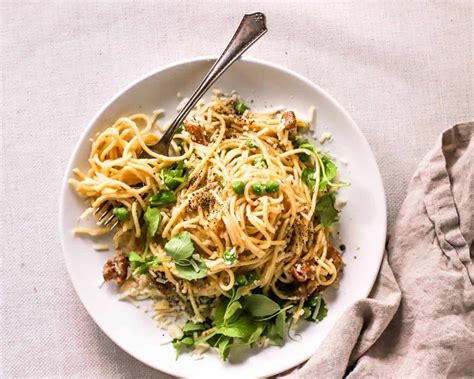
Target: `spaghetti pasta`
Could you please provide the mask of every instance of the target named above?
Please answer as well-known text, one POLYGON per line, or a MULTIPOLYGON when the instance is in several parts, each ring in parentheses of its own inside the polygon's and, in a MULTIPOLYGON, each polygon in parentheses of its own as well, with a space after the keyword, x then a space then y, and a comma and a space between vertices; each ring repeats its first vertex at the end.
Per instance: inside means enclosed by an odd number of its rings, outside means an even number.
MULTIPOLYGON (((138 114, 121 118, 93 138, 88 171, 74 170, 76 177, 69 182, 86 198, 91 208, 97 208, 107 201, 116 208, 124 208, 123 217, 114 238, 118 260, 109 259, 104 270, 104 279, 115 279, 127 295, 137 298, 150 297, 162 303, 165 297, 171 306, 156 307, 158 313, 169 315, 170 307, 196 321, 201 322, 211 315, 217 299, 230 296, 233 289, 240 287, 242 293, 260 293, 286 304, 294 304, 293 318, 298 319, 303 313, 304 302, 309 296, 331 285, 337 280, 342 264, 339 253, 329 242, 331 224, 337 220, 337 211, 332 209, 334 192, 338 185, 332 161, 306 141, 297 139, 310 123, 297 118, 294 113, 281 108, 265 113, 239 108, 240 100, 236 95, 227 97, 218 95, 208 102, 200 102, 188 117, 182 128, 173 139, 171 156, 161 156, 149 148, 159 140, 159 132, 146 114, 138 114), (168 242, 179 236, 187 235, 195 249, 185 264, 169 253, 168 242), (149 222, 148 209, 157 209, 155 216, 159 221, 156 228, 149 222), (170 197, 173 201, 155 200, 157 194, 170 197), (191 279, 179 271, 184 267, 192 272, 191 279), (332 211, 332 220, 326 220, 332 211), (145 151, 149 158, 141 157, 145 151)), ((99 229, 78 228, 76 232, 97 235, 107 231, 103 227, 99 229)))

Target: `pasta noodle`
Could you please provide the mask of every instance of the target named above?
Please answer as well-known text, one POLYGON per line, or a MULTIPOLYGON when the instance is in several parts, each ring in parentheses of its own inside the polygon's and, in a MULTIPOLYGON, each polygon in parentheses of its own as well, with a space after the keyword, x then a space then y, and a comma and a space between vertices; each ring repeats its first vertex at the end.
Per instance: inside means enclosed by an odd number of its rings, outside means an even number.
MULTIPOLYGON (((251 111, 237 112, 235 106, 239 98, 235 96, 215 96, 210 102, 200 102, 187 118, 183 129, 175 135, 172 145, 173 155, 164 157, 152 151, 150 147, 159 141, 160 128, 156 129, 147 115, 139 114, 121 118, 93 138, 87 173, 75 168, 76 179, 69 180, 77 191, 87 199, 89 206, 95 209, 107 201, 115 207, 127 208, 129 216, 119 224, 114 237, 117 254, 127 256, 132 250, 140 255, 148 254, 161 260, 148 268, 146 280, 130 273, 119 284, 131 296, 145 293, 156 299, 173 296, 190 305, 194 319, 203 320, 207 314, 201 301, 203 297, 215 298, 227 295, 235 285, 239 275, 256 272, 256 279, 249 284, 249 291, 257 287, 262 293, 295 303, 298 308, 293 317, 298 319, 305 299, 313 292, 331 285, 337 280, 341 265, 339 253, 329 242, 330 227, 324 226, 315 214, 321 197, 334 191, 338 184, 328 179, 325 189, 321 187, 326 176, 323 157, 315 151, 295 144, 295 136, 309 127, 309 123, 296 118, 295 114, 280 107, 266 114, 251 111), (188 232, 200 260, 208 267, 206 276, 193 280, 183 279, 177 270, 177 264, 165 251, 165 243, 183 232, 188 232), (169 188, 163 172, 181 167, 184 179, 173 189, 176 194, 176 203, 159 208, 162 218, 158 233, 150 239, 144 217, 152 197, 159 191, 169 188), (308 166, 312 169, 311 186, 304 180, 308 166), (226 259, 226 254, 231 254, 234 260, 226 259), (149 157, 141 157, 144 151, 149 157)), ((98 235, 110 230, 103 227, 99 229, 77 228, 77 232, 98 235)), ((162 307, 169 314, 169 307, 162 307)))

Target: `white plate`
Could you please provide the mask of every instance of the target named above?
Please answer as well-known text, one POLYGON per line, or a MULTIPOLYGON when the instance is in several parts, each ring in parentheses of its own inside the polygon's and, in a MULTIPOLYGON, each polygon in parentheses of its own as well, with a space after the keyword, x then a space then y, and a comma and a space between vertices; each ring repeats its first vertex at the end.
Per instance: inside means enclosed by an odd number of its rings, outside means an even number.
POLYGON ((177 93, 189 96, 212 64, 212 58, 199 58, 165 67, 141 79, 122 91, 100 110, 86 129, 79 142, 69 163, 62 189, 60 212, 60 230, 62 246, 71 280, 82 302, 94 320, 112 340, 131 355, 152 367, 177 376, 213 378, 225 374, 226 378, 269 376, 290 368, 306 360, 314 352, 340 316, 355 301, 368 295, 376 278, 383 255, 386 232, 386 210, 383 186, 377 165, 368 143, 355 123, 336 101, 320 88, 298 74, 270 63, 252 59, 240 60, 213 86, 227 92, 235 90, 255 109, 284 105, 302 115, 306 115, 310 106, 316 106, 316 130, 319 135, 327 131, 333 135, 333 141, 325 143, 322 148, 349 162, 347 166, 339 162, 342 179, 351 181, 351 187, 341 190, 341 195, 347 202, 340 219, 339 238, 347 247, 343 257, 345 266, 339 288, 325 294, 329 304, 329 314, 322 322, 305 326, 298 341, 288 340, 283 347, 271 347, 238 355, 238 359, 230 363, 222 363, 215 353, 208 353, 200 360, 196 360, 186 353, 175 360, 175 351, 171 345, 161 345, 170 338, 156 326, 150 315, 126 302, 117 301, 114 285, 105 285, 99 290, 103 261, 112 253, 99 253, 93 250, 93 243, 90 239, 74 236, 71 232, 84 208, 84 203, 67 183, 74 167, 86 168, 90 147, 89 139, 121 116, 140 112, 149 113, 158 108, 167 109, 167 119, 175 116, 178 102, 177 93))

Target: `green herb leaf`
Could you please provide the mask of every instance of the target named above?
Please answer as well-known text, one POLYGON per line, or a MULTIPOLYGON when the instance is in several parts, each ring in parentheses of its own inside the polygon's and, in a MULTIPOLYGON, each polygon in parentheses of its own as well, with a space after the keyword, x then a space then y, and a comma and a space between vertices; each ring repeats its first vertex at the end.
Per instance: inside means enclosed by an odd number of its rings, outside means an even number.
POLYGON ((234 108, 237 114, 238 114, 242 115, 248 108, 248 106, 244 103, 239 101, 235 103, 234 108))
POLYGON ((150 204, 153 206, 160 207, 175 204, 177 200, 177 196, 176 195, 173 191, 169 190, 160 190, 160 191, 152 196, 150 200, 150 204))
POLYGON ((202 259, 197 260, 193 258, 194 265, 191 264, 190 261, 186 261, 176 262, 175 266, 178 276, 184 279, 189 280, 193 280, 203 278, 207 276, 208 269, 205 263, 202 259))
POLYGON ((171 257, 177 262, 183 261, 189 259, 193 255, 194 251, 194 247, 192 242, 191 237, 189 232, 181 232, 171 239, 165 244, 164 248, 167 254, 171 257))
POLYGON ((246 310, 256 317, 265 317, 274 314, 280 310, 280 306, 277 303, 266 296, 261 294, 255 294, 247 296, 242 298, 246 310))
POLYGON ((233 337, 243 339, 248 339, 255 331, 257 327, 257 323, 247 314, 243 314, 243 315, 239 317, 236 321, 227 325, 223 326, 218 329, 218 333, 225 335, 229 337, 233 337))
POLYGON ((307 186, 311 192, 313 191, 316 183, 315 170, 316 169, 307 167, 302 170, 302 179, 303 183, 307 185, 307 186))
POLYGON ((133 275, 142 274, 147 273, 150 268, 166 261, 155 256, 145 257, 140 256, 137 252, 133 251, 129 254, 128 258, 130 266, 133 270, 133 275))
POLYGON ((335 198, 334 194, 327 194, 318 199, 315 209, 315 214, 318 218, 320 222, 324 227, 328 228, 333 224, 338 221, 338 210, 336 210, 334 205, 335 203, 335 198))
POLYGON ((158 230, 162 219, 162 216, 160 210, 156 208, 148 207, 144 215, 144 220, 146 224, 147 228, 147 234, 148 238, 150 238, 154 237, 158 230))
POLYGON ((282 339, 284 338, 285 327, 285 323, 286 313, 284 312, 280 312, 276 318, 275 323, 275 331, 276 335, 282 339))
POLYGON ((248 281, 248 283, 252 284, 253 283, 259 279, 259 273, 256 271, 254 270, 247 273, 246 277, 248 281))
POLYGON ((182 330, 184 332, 182 333, 187 333, 197 331, 206 330, 207 328, 205 324, 201 323, 195 323, 188 321, 184 326, 182 330))
POLYGON ((233 338, 226 336, 221 336, 218 342, 217 342, 219 354, 219 356, 226 362, 229 356, 230 350, 233 340, 233 338))
POLYGON ((257 148, 257 146, 254 140, 250 138, 247 138, 247 145, 250 149, 257 148))
POLYGON ((224 315, 224 324, 230 323, 234 321, 238 317, 241 312, 239 312, 242 308, 242 306, 239 301, 234 301, 228 305, 224 315))
POLYGON ((320 181, 319 188, 322 192, 323 191, 327 188, 328 182, 329 182, 333 179, 334 179, 337 173, 337 167, 333 161, 328 157, 324 155, 322 157, 321 155, 321 160, 324 167, 324 173, 325 175, 322 174, 322 170, 320 170, 321 179, 320 181))
POLYGON ((178 357, 182 350, 186 348, 194 345, 194 340, 193 338, 188 336, 189 337, 184 337, 181 339, 176 339, 172 341, 172 344, 173 346, 176 350, 176 358, 178 357))
POLYGON ((315 309, 313 313, 312 318, 315 322, 315 320, 321 321, 327 316, 328 310, 325 303, 324 299, 320 298, 320 305, 316 308, 315 306, 315 309))
POLYGON ((129 212, 127 208, 123 207, 119 207, 114 209, 114 214, 119 220, 123 222, 124 221, 128 218, 129 212))
POLYGON ((220 299, 217 304, 214 315, 214 322, 219 328, 224 322, 224 317, 229 301, 228 299, 220 299))
POLYGON ((187 173, 183 162, 179 161, 171 166, 170 168, 161 171, 160 175, 166 186, 171 190, 175 190, 178 186, 186 181, 187 173))
POLYGON ((265 324, 263 323, 259 323, 257 326, 256 330, 249 336, 248 340, 245 341, 246 343, 251 344, 255 342, 259 339, 263 332, 265 328, 265 324))

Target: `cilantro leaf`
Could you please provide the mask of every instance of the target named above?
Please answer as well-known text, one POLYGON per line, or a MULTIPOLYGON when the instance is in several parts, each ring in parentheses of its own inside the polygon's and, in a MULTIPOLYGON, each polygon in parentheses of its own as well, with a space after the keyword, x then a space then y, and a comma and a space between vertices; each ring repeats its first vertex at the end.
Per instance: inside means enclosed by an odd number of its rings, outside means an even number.
POLYGON ((167 254, 177 262, 183 261, 189 259, 193 255, 194 251, 194 247, 192 242, 191 237, 189 232, 181 232, 171 239, 165 244, 164 248, 167 254))
POLYGON ((148 238, 150 238, 154 237, 158 230, 162 219, 162 217, 161 213, 159 209, 155 208, 148 207, 144 215, 144 220, 146 224, 147 228, 147 234, 148 238))
POLYGON ((333 224, 338 221, 338 210, 336 210, 334 206, 335 202, 335 198, 334 194, 327 194, 318 199, 315 209, 315 214, 318 218, 320 222, 324 227, 328 228, 333 224))

